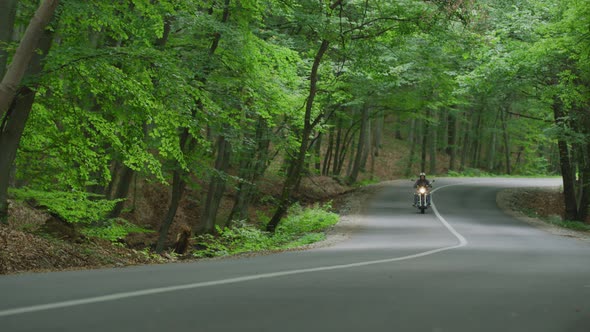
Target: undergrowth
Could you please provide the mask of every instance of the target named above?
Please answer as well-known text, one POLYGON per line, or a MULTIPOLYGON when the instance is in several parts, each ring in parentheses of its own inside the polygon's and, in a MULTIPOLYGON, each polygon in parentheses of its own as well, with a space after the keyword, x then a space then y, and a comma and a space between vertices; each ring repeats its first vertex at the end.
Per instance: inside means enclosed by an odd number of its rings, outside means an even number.
POLYGON ((521 209, 521 212, 530 217, 539 219, 547 223, 560 227, 574 230, 579 231, 583 231, 590 232, 590 225, 584 223, 579 221, 563 220, 559 215, 542 216, 532 209, 529 208, 525 209, 521 209))
POLYGON ((116 204, 123 200, 110 200, 103 197, 105 196, 78 191, 42 191, 24 187, 26 188, 11 189, 10 192, 16 199, 25 201, 34 206, 40 207, 62 220, 68 223, 78 225, 80 233, 90 237, 95 237, 108 240, 113 242, 124 238, 130 233, 145 233, 153 231, 135 225, 121 218, 107 218, 108 214, 112 211, 116 204))
POLYGON ((242 222, 238 222, 231 228, 225 228, 217 227, 217 235, 205 234, 196 237, 197 243, 202 249, 193 252, 194 257, 213 257, 231 255, 249 252, 259 251, 289 249, 306 245, 325 239, 325 231, 338 222, 339 216, 331 211, 331 204, 315 205, 307 209, 296 204, 289 209, 287 217, 282 220, 274 233, 265 232, 265 222, 259 227, 242 222))

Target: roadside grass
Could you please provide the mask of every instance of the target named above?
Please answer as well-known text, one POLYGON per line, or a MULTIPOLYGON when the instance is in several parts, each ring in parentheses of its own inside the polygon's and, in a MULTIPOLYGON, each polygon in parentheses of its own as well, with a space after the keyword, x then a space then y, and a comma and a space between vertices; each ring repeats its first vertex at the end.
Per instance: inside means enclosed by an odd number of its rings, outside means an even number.
POLYGON ((283 250, 295 248, 321 241, 326 238, 325 232, 338 222, 339 216, 331 211, 331 203, 322 205, 316 204, 311 207, 305 208, 296 204, 289 209, 287 216, 281 221, 274 234, 264 231, 267 221, 258 226, 253 225, 242 222, 236 222, 232 228, 217 227, 217 235, 208 234, 200 235, 195 238, 197 245, 200 249, 192 252, 193 256, 198 258, 227 256, 244 253, 277 250, 283 250))
POLYGON ((496 178, 500 177, 505 178, 559 178, 559 175, 552 174, 536 173, 516 174, 494 173, 487 172, 487 171, 475 168, 466 168, 460 172, 449 170, 447 174, 437 175, 437 177, 460 177, 458 178, 467 177, 489 177, 496 178))
POLYGON ((532 209, 521 209, 521 212, 530 217, 539 219, 549 224, 564 228, 573 230, 578 231, 590 232, 590 225, 577 221, 562 220, 561 216, 555 215, 544 216, 540 215, 532 209))

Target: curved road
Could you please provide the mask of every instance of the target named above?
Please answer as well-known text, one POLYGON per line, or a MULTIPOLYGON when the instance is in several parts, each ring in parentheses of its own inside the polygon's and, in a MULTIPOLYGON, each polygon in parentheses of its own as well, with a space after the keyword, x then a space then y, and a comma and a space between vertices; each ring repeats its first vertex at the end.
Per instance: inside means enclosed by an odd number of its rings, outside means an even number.
POLYGON ((505 187, 559 185, 557 179, 440 179, 435 184, 434 201, 436 208, 421 216, 411 205, 411 182, 398 181, 384 189, 371 200, 364 213, 362 225, 349 240, 327 248, 254 257, 204 261, 196 263, 159 265, 114 269, 6 276, 0 277, 0 331, 171 331, 175 329, 190 331, 412 331, 439 332, 517 331, 590 332, 590 246, 586 242, 550 234, 504 215, 495 205, 496 192, 505 187))

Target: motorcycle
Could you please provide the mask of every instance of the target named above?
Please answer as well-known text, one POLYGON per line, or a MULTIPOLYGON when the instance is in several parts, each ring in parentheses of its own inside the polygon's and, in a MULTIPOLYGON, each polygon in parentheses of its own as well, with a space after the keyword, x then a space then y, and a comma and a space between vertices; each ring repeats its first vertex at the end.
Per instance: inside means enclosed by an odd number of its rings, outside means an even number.
MULTIPOLYGON (((433 186, 419 186, 416 188, 415 199, 415 204, 414 206, 418 209, 419 209, 421 214, 424 214, 426 210, 430 205, 430 201, 431 199, 430 194, 430 190, 433 186)), ((433 180, 430 182, 432 183, 435 181, 433 180)))

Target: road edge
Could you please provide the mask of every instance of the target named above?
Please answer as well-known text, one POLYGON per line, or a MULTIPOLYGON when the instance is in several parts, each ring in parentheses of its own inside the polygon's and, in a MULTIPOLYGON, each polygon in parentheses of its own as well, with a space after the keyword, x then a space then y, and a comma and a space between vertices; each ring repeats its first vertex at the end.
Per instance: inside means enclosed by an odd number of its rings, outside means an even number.
MULTIPOLYGON (((517 188, 512 188, 500 190, 496 196, 496 204, 504 213, 520 221, 549 233, 559 236, 573 238, 590 244, 590 235, 586 233, 570 229, 557 226, 546 222, 541 219, 528 216, 522 212, 515 209, 511 203, 510 198, 518 194, 518 191, 534 189, 539 189, 539 187, 521 187, 517 188)), ((542 189, 547 189, 547 187, 542 187, 542 189)))

